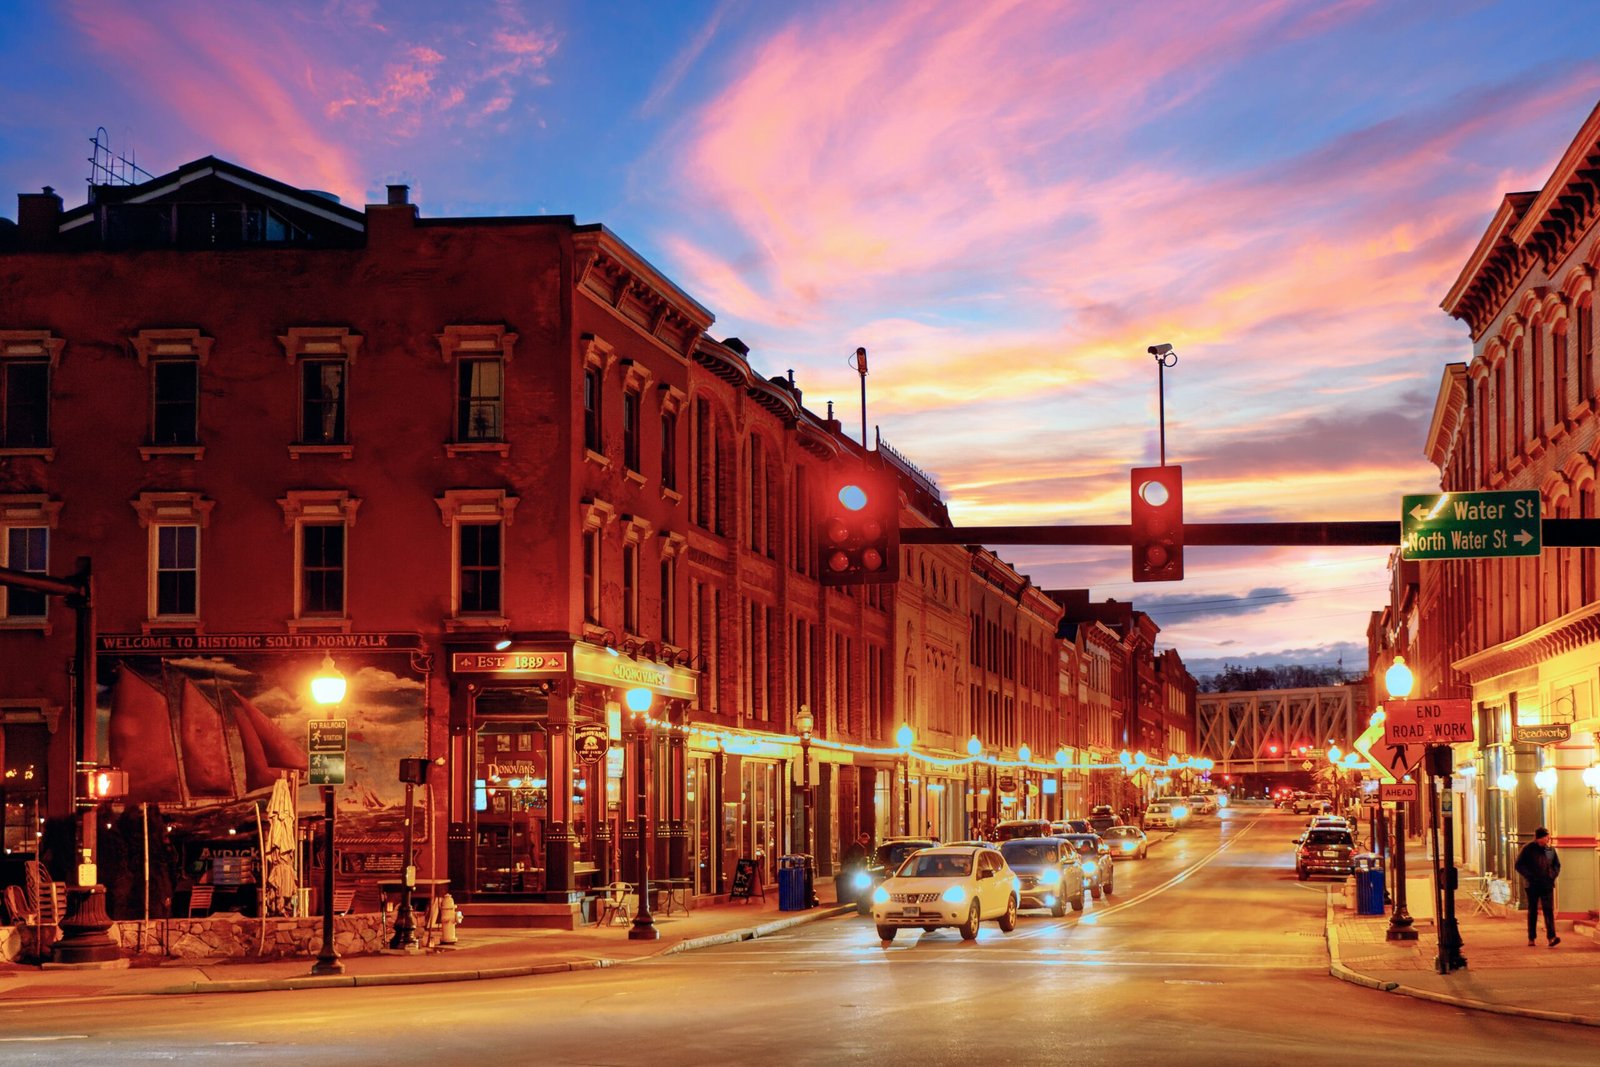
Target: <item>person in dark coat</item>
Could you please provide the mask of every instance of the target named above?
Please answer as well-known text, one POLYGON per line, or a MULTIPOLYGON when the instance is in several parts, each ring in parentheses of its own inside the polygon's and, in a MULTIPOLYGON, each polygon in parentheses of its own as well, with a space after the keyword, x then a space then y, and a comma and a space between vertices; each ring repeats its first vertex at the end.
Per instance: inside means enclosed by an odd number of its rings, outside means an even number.
POLYGON ((1548 828, 1538 827, 1533 840, 1523 847, 1515 863, 1515 870, 1523 878, 1526 888, 1529 947, 1535 946, 1539 911, 1542 905, 1549 947, 1557 946, 1561 940, 1556 931, 1554 913, 1554 887, 1560 872, 1560 858, 1550 841, 1548 828))
POLYGON ((871 855, 871 839, 869 833, 863 832, 858 835, 856 841, 847 846, 841 858, 841 865, 845 867, 865 867, 871 855))

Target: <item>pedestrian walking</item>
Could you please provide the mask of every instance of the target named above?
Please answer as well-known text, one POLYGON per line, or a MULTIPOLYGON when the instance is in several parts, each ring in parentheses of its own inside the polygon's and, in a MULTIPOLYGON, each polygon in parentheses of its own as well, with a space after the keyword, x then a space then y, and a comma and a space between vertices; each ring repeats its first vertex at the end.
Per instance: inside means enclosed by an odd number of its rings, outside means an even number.
POLYGON ((1536 944, 1539 910, 1542 905, 1549 947, 1555 947, 1561 940, 1556 932, 1554 912, 1554 887, 1560 872, 1560 860, 1556 850, 1549 840, 1548 828, 1538 827, 1533 840, 1523 847, 1515 863, 1515 870, 1524 879, 1528 916, 1528 943, 1531 948, 1536 944))

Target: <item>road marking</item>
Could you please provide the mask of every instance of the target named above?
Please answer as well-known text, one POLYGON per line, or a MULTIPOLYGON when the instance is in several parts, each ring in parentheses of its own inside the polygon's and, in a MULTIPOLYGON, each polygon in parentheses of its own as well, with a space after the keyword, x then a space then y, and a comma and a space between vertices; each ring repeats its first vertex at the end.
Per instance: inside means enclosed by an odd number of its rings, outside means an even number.
POLYGON ((31 1043, 73 1040, 88 1040, 88 1034, 65 1034, 60 1035, 23 1036, 17 1037, 0 1037, 0 1043, 31 1043))

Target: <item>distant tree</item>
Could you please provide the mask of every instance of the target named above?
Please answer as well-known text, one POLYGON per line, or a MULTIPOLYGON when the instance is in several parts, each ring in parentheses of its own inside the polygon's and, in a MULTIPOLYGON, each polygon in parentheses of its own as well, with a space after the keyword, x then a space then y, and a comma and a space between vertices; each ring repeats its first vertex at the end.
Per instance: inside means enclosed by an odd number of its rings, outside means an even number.
POLYGON ((1225 662, 1220 672, 1197 679, 1200 692, 1232 692, 1320 687, 1343 684, 1351 680, 1341 666, 1322 666, 1284 665, 1248 667, 1225 662))

